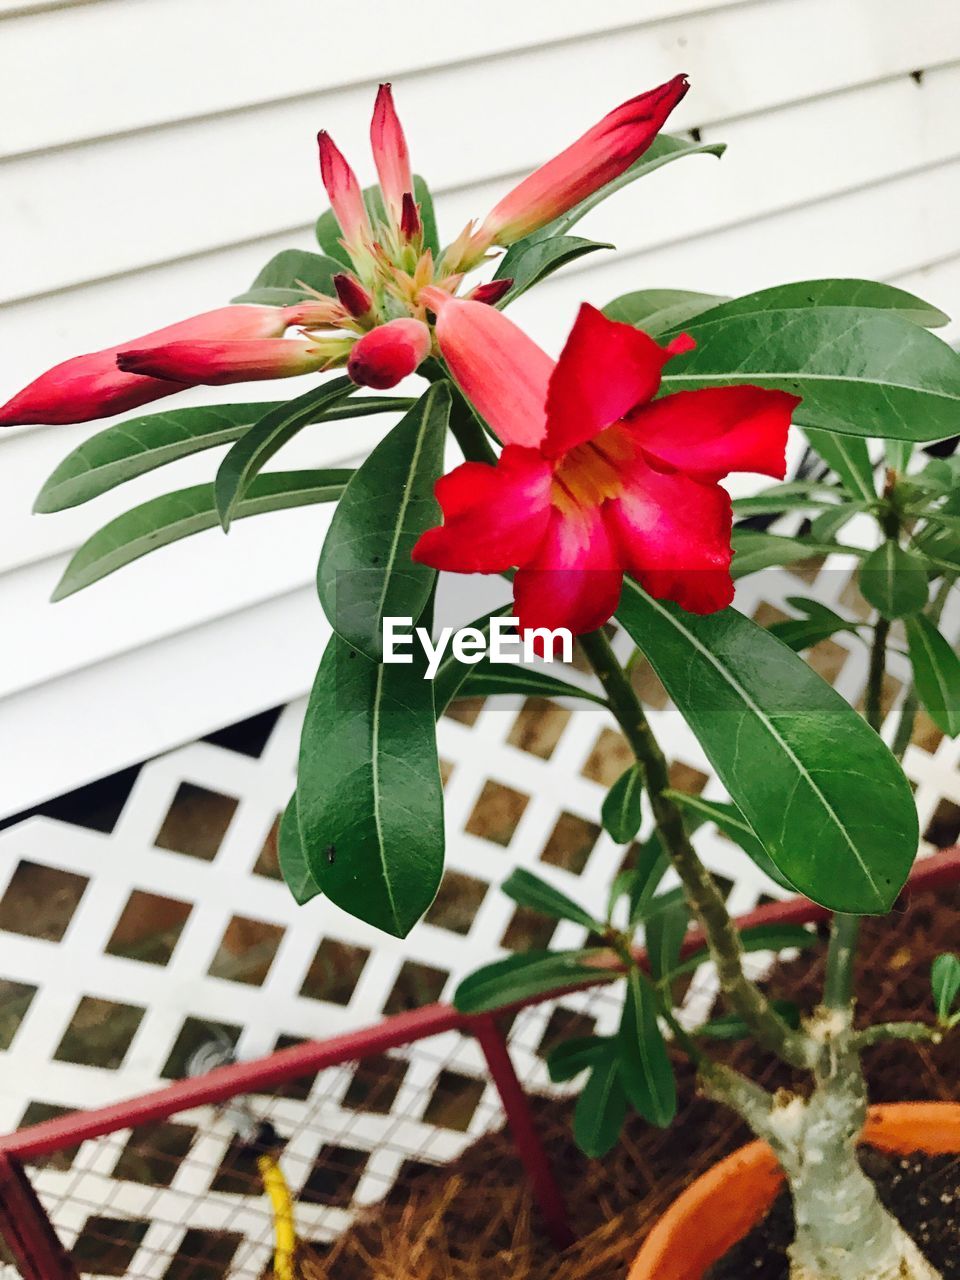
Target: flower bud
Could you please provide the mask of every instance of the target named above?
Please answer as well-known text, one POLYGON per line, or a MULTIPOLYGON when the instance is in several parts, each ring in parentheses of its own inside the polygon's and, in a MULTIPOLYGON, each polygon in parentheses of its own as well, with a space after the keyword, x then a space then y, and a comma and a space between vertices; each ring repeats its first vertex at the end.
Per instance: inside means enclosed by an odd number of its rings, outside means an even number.
POLYGON ((373 329, 358 340, 353 347, 347 365, 347 373, 356 384, 381 390, 391 388, 417 369, 430 353, 431 335, 428 326, 421 321, 409 317, 396 319, 373 329))
POLYGON ((361 189, 353 171, 327 132, 322 130, 318 135, 318 141, 322 180, 345 242, 350 250, 358 249, 372 238, 369 220, 361 189))
POLYGON ((413 191, 413 181, 408 150, 402 127, 395 111, 390 83, 380 85, 376 100, 371 126, 371 144, 385 206, 396 223, 400 222, 405 197, 413 191))
POLYGON ((362 318, 369 315, 373 307, 373 297, 351 273, 339 273, 333 276, 333 283, 342 306, 350 315, 356 318, 362 318))
POLYGON ((337 339, 301 339, 284 339, 180 342, 144 349, 128 349, 117 354, 117 365, 123 372, 141 374, 191 385, 222 385, 237 382, 294 376, 330 367, 331 357, 337 354, 345 355, 350 341, 337 339))
POLYGON ((494 305, 506 296, 515 283, 511 277, 491 281, 477 286, 467 295, 469 299, 489 305, 494 305))

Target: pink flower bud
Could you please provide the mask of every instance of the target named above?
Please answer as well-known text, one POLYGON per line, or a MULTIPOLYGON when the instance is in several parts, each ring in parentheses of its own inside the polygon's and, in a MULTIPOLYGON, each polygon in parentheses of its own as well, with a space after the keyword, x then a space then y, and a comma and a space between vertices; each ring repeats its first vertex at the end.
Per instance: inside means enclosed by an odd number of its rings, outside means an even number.
POLYGON ((347 366, 347 374, 356 384, 382 390, 391 388, 417 369, 430 353, 431 335, 428 326, 421 321, 411 318, 398 318, 375 328, 359 339, 353 347, 347 366))
POLYGON ((620 175, 646 151, 672 111, 687 92, 689 85, 685 76, 679 75, 668 82, 617 107, 570 146, 531 174, 498 203, 484 221, 478 239, 479 243, 509 245, 547 224, 620 175))
POLYGON ((0 425, 48 424, 57 425, 89 421, 128 411, 183 389, 183 379, 168 381, 120 370, 117 361, 118 353, 132 346, 143 349, 175 341, 220 338, 230 340, 278 338, 290 324, 296 322, 289 313, 296 309, 235 305, 200 314, 114 347, 69 359, 47 371, 0 408, 0 425))
POLYGON ((422 230, 422 223, 419 208, 411 192, 406 192, 403 197, 401 218, 400 222, 401 234, 406 242, 410 243, 420 235, 422 230))
POLYGON ((489 305, 494 305, 504 297, 514 285, 514 281, 511 277, 492 281, 476 286, 467 296, 469 299, 489 305))
POLYGON ((373 308, 373 297, 353 275, 348 273, 339 273, 333 276, 333 283, 342 306, 352 317, 359 318, 367 316, 373 308))
POLYGON ((395 111, 390 83, 380 85, 376 100, 371 126, 371 144, 385 205, 396 223, 400 221, 404 197, 413 191, 413 181, 408 150, 402 127, 395 111))
POLYGON ((360 186, 353 171, 327 132, 319 131, 318 140, 322 180, 333 210, 348 247, 355 248, 371 238, 371 229, 360 186))
POLYGON ((220 385, 244 381, 286 377, 321 370, 329 366, 333 350, 345 352, 350 343, 341 340, 301 339, 284 339, 180 342, 144 349, 128 349, 117 354, 117 365, 124 373, 135 373, 192 385, 220 385))

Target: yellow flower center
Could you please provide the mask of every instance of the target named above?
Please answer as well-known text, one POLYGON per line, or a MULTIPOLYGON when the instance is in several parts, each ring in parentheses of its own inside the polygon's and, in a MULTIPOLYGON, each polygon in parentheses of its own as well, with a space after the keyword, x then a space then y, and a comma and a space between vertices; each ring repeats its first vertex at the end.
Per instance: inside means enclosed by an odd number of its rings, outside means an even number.
POLYGON ((637 456, 636 445, 626 429, 618 423, 604 430, 591 440, 574 447, 559 462, 553 476, 551 495, 551 503, 566 516, 574 515, 580 510, 599 507, 607 500, 618 496, 624 488, 624 470, 637 456))

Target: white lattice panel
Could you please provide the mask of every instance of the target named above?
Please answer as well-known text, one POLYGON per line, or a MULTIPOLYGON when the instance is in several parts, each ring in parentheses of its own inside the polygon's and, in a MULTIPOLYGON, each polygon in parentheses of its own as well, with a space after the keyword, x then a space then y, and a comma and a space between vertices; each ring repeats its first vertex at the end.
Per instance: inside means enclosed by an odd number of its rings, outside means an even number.
MULTIPOLYGON (((411 1005, 450 996, 459 978, 509 945, 579 945, 582 928, 530 918, 496 889, 514 866, 528 866, 600 913, 624 852, 598 827, 601 797, 626 763, 603 709, 572 701, 545 714, 542 705, 500 699, 462 707, 439 724, 446 783, 449 870, 428 917, 402 942, 373 931, 322 899, 298 910, 276 876, 272 830, 292 787, 303 701, 283 708, 257 756, 204 740, 165 755, 141 768, 118 815, 93 814, 100 831, 36 816, 0 834, 0 976, 3 986, 0 1128, 12 1128, 64 1108, 97 1106, 140 1092, 182 1072, 189 1051, 216 1032, 246 1060, 295 1039, 333 1035, 411 1005)), ((342 1190, 304 1205, 302 1230, 324 1239, 342 1228, 353 1208, 383 1196, 405 1160, 447 1160, 500 1116, 474 1045, 452 1035, 399 1055, 404 1075, 384 1112, 343 1103, 354 1074, 347 1067, 318 1076, 308 1096, 271 1105, 271 1119, 292 1138, 286 1159, 295 1187, 307 1187, 325 1150, 350 1150, 356 1159, 342 1190), (469 1095, 452 1128, 437 1100, 452 1082, 469 1095)), ((179 1116, 191 1153, 162 1186, 115 1177, 128 1134, 85 1145, 69 1170, 46 1168, 37 1180, 71 1246, 98 1211, 147 1223, 131 1247, 127 1274, 160 1278, 188 1228, 236 1234, 239 1242, 222 1275, 259 1276, 269 1238, 260 1198, 212 1189, 231 1142, 229 1117, 179 1116)), ((960 826, 960 749, 922 720, 905 762, 916 791, 922 829, 946 844, 960 826)), ((767 620, 784 596, 807 593, 849 612, 849 565, 837 560, 813 572, 765 572, 740 584, 738 606, 767 620)), ((697 742, 649 680, 641 681, 652 722, 673 761, 674 785, 720 796, 697 742)), ((779 892, 738 849, 707 827, 695 839, 707 864, 730 885, 729 904, 736 914, 779 892)), ((538 1088, 547 1085, 541 1041, 556 1029, 554 1008, 542 1007, 519 1018, 512 1033, 519 1073, 538 1088)), ((846 636, 819 646, 813 660, 848 700, 858 701, 865 673, 865 648, 846 636)), ((905 658, 895 653, 890 662, 891 694, 907 674, 905 658)), ((710 977, 697 985, 697 1011, 710 1002, 710 977)), ((590 1011, 606 1031, 612 1011, 602 1003, 590 1011)), ((590 1004, 584 995, 563 1002, 572 1011, 590 1004)))

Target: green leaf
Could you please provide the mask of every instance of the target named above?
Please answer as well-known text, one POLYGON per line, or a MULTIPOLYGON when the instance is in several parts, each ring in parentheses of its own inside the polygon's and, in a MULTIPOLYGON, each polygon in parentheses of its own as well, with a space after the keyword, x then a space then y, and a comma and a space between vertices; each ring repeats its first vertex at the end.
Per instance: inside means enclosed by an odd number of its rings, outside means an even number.
MULTIPOLYGON (((51 598, 56 601, 75 593, 152 551, 219 525, 212 483, 207 483, 169 493, 153 499, 117 517, 89 538, 73 555, 51 598)), ((338 500, 353 472, 349 470, 273 472, 257 476, 234 512, 237 519, 273 511, 338 500)))
POLYGON ((602 804, 601 814, 603 826, 617 843, 625 844, 634 839, 640 829, 642 813, 643 776, 638 764, 633 764, 624 771, 609 790, 602 804))
POLYGON ((732 506, 736 518, 782 513, 824 508, 831 510, 838 506, 841 496, 839 491, 821 483, 808 483, 799 482, 775 485, 750 496, 733 499, 732 506))
POLYGON ((310 696, 301 737, 297 791, 301 838, 314 879, 329 899, 358 918, 395 936, 404 937, 431 903, 439 886, 444 862, 443 802, 437 754, 432 687, 424 678, 422 661, 409 665, 377 665, 334 635, 327 644, 310 696))
POLYGON ((734 529, 732 543, 735 554, 731 570, 733 578, 738 579, 767 568, 784 566, 835 553, 862 556, 866 553, 857 548, 833 542, 821 542, 748 529, 734 529))
POLYGON ((665 1042, 658 1023, 656 995, 635 966, 628 974, 626 998, 618 1037, 621 1079, 630 1103, 648 1122, 662 1128, 667 1127, 675 1117, 677 1103, 676 1084, 665 1042))
POLYGON ((235 443, 221 463, 214 482, 216 505, 224 531, 228 530, 236 509, 252 479, 278 450, 303 428, 315 422, 318 414, 326 411, 352 394, 356 387, 347 377, 341 377, 312 389, 304 394, 269 411, 235 443))
POLYGON ((645 923, 645 946, 652 976, 657 982, 673 971, 679 962, 681 948, 688 929, 689 911, 681 889, 679 894, 666 908, 651 915, 645 923))
MULTIPOLYGON (((458 660, 450 647, 441 661, 433 681, 434 697, 437 717, 439 717, 456 697, 461 696, 459 692, 464 682, 473 670, 471 666, 458 660)), ((512 602, 478 617, 470 624, 470 628, 478 630, 489 639, 490 623, 494 617, 509 616, 514 608, 512 602)))
POLYGON ((283 812, 278 834, 278 855, 281 874, 295 901, 301 906, 320 894, 320 890, 310 870, 300 837, 296 792, 283 812))
POLYGON ((768 631, 796 652, 800 652, 841 631, 849 631, 856 634, 856 624, 850 622, 817 600, 801 597, 790 597, 786 601, 805 616, 774 622, 767 627, 768 631))
POLYGON ((437 382, 380 442, 355 473, 338 506, 325 539, 317 570, 317 588, 325 614, 337 633, 371 659, 379 662, 383 654, 383 627, 385 617, 418 618, 431 591, 437 572, 429 566, 414 562, 410 554, 421 533, 439 521, 440 509, 432 491, 443 467, 443 455, 451 401, 448 385, 437 382))
MULTIPOLYGON (((186 456, 239 439, 263 416, 281 408, 285 402, 263 402, 259 403, 180 408, 126 420, 92 436, 63 459, 45 483, 33 506, 37 513, 55 512, 82 504, 127 481, 186 456)), ((415 402, 407 398, 371 395, 345 401, 316 416, 315 423, 353 418, 387 412, 404 412, 415 402)))
POLYGON ((628 578, 617 616, 650 663, 701 744, 725 788, 778 868, 799 891, 833 910, 863 914, 888 911, 905 881, 918 849, 918 820, 909 784, 884 743, 838 693, 783 644, 733 608, 701 617, 652 599, 628 578))
MULTIPOLYGON (((740 930, 740 942, 745 953, 769 951, 775 953, 796 949, 800 950, 815 947, 819 941, 816 933, 798 925, 759 925, 740 930)), ((670 980, 694 971, 712 959, 708 948, 703 947, 690 955, 676 966, 668 975, 670 980)))
POLYGON ((710 321, 698 316, 687 328, 698 344, 695 350, 671 360, 662 380, 664 392, 746 383, 780 389, 803 397, 795 418, 803 425, 853 435, 931 441, 955 435, 960 409, 960 357, 947 343, 895 313, 846 307, 778 309, 710 321))
POLYGON ((942 953, 935 958, 931 971, 931 982, 938 1018, 942 1022, 946 1022, 950 1019, 954 1004, 960 994, 960 956, 953 953, 942 953))
POLYGON ((287 249, 276 254, 259 273, 249 289, 231 300, 235 303, 253 303, 280 306, 294 305, 309 299, 313 292, 334 297, 333 275, 343 271, 343 264, 335 257, 326 257, 297 249, 287 249))
POLYGON ((572 1079, 586 1069, 594 1065, 610 1053, 612 1042, 610 1037, 587 1036, 573 1038, 562 1043, 549 1052, 547 1059, 548 1072, 553 1083, 561 1083, 572 1079))
MULTIPOLYGON (((324 253, 338 262, 337 270, 343 270, 343 266, 352 267, 349 255, 340 243, 341 232, 332 209, 327 209, 319 218, 316 227, 316 237, 324 253)), ((433 200, 428 185, 422 177, 414 175, 414 198, 419 203, 424 236, 424 248, 431 248, 435 261, 439 254, 439 245, 433 200)), ((373 185, 362 190, 369 214, 374 221, 385 222, 386 217, 379 185, 373 185)))
POLYGON ((690 155, 707 154, 720 157, 726 149, 726 144, 693 142, 689 138, 661 133, 641 157, 619 176, 600 188, 539 232, 541 238, 565 233, 595 207, 626 186, 667 164, 690 155))
POLYGON ((670 865, 670 858, 659 835, 655 832, 639 848, 636 867, 633 871, 633 881, 630 890, 630 905, 629 924, 634 926, 645 917, 657 891, 670 865))
POLYGON ((703 821, 711 821, 729 838, 740 847, 761 870, 782 887, 795 893, 795 886, 783 875, 736 806, 732 804, 705 799, 701 796, 678 791, 669 791, 668 795, 684 812, 697 814, 703 821))
POLYGON ((917 694, 935 724, 952 738, 960 734, 960 657, 931 620, 921 613, 905 619, 910 657, 917 694))
POLYGON ((857 513, 868 509, 868 503, 860 501, 845 502, 822 511, 811 521, 809 533, 812 540, 823 543, 834 541, 837 535, 857 513))
POLYGON ((559 988, 598 984, 622 976, 619 972, 601 967, 601 963, 609 965, 611 954, 605 947, 568 951, 527 951, 484 966, 463 980, 457 988, 454 998, 455 1008, 466 1013, 486 1012, 559 988))
POLYGON ((627 1113, 627 1101, 620 1075, 620 1066, 615 1046, 608 1045, 605 1052, 593 1066, 586 1084, 575 1106, 573 1131, 576 1144, 588 1157, 600 1158, 609 1152, 618 1140, 627 1113))
POLYGON ((657 336, 671 329, 680 328, 695 316, 699 315, 727 299, 719 295, 672 289, 647 289, 633 292, 619 296, 604 307, 603 312, 609 319, 629 324, 653 336, 657 336))
POLYGON ((866 440, 860 437, 839 435, 835 433, 808 428, 804 431, 811 446, 835 473, 853 498, 872 502, 876 500, 876 488, 866 440))
POLYGON ((878 610, 883 617, 893 619, 916 613, 928 603, 929 587, 926 567, 922 558, 900 546, 896 541, 888 539, 867 556, 859 570, 859 588, 865 599, 878 610))
MULTIPOLYGON (((694 1030, 694 1035, 722 1041, 734 1041, 748 1038, 752 1033, 745 1023, 735 1014, 729 1013, 720 1015, 694 1030)), ((771 1002, 774 1010, 787 1024, 795 1029, 800 1026, 800 1010, 793 1001, 775 1000, 771 1002)))
POLYGON ((501 260, 494 279, 513 279, 514 285, 498 305, 504 308, 529 289, 565 265, 581 257, 601 249, 615 249, 614 245, 571 236, 555 236, 545 240, 526 238, 511 246, 501 260))
POLYGON ((501 886, 503 892, 520 905, 555 919, 573 921, 595 931, 602 930, 603 925, 595 920, 589 913, 566 895, 526 869, 517 867, 501 886))
POLYGON ((937 513, 940 518, 936 524, 930 521, 912 537, 913 547, 934 565, 949 572, 960 572, 960 533, 941 521, 948 515, 960 515, 960 492, 955 492, 937 513))
POLYGON ((493 663, 485 655, 476 665, 458 664, 468 669, 454 696, 458 698, 486 697, 496 695, 519 695, 542 698, 561 697, 571 697, 589 701, 604 706, 606 701, 597 694, 548 673, 537 667, 498 663, 493 663))
POLYGON ((891 285, 860 279, 829 278, 781 284, 722 302, 702 318, 712 320, 773 310, 834 307, 843 307, 888 311, 922 327, 935 328, 949 323, 949 317, 937 308, 912 294, 891 285))

